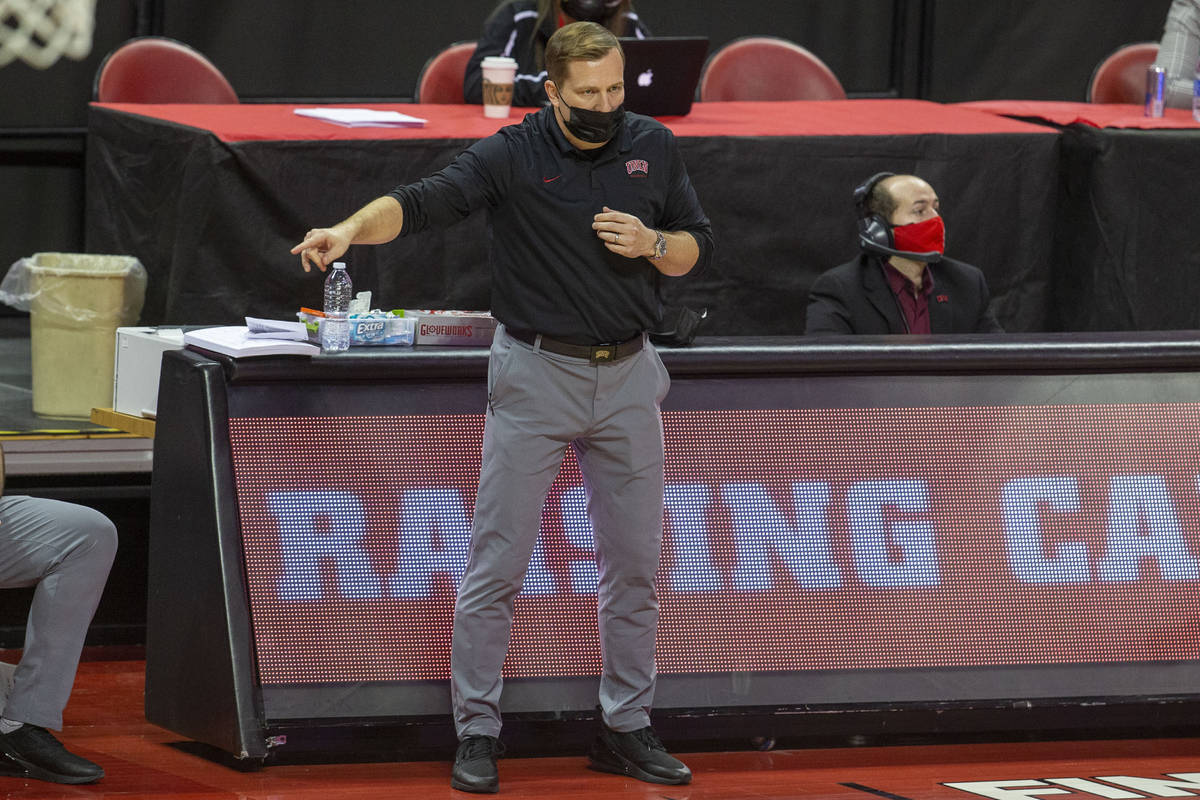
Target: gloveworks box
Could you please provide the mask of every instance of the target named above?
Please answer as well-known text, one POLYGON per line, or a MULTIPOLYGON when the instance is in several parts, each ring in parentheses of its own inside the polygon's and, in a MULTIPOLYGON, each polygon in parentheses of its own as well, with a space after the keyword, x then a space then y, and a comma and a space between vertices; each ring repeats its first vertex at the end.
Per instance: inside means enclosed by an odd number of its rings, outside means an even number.
POLYGON ((488 312, 478 311, 451 311, 409 310, 402 311, 404 318, 411 318, 415 320, 414 345, 449 345, 490 347, 498 323, 488 312))
POLYGON ((162 353, 168 350, 181 349, 184 345, 182 328, 162 327, 118 327, 116 331, 116 348, 114 374, 113 407, 115 411, 135 416, 155 417, 156 411, 162 353))

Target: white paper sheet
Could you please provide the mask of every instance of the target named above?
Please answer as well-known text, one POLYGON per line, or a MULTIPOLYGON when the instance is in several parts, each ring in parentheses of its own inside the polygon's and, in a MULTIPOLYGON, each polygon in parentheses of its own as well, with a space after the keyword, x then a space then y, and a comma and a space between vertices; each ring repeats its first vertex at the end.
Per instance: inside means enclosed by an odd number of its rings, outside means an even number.
POLYGON ((423 127, 427 120, 391 111, 381 111, 364 108, 318 107, 316 108, 298 108, 293 110, 295 114, 320 120, 347 127, 423 127))

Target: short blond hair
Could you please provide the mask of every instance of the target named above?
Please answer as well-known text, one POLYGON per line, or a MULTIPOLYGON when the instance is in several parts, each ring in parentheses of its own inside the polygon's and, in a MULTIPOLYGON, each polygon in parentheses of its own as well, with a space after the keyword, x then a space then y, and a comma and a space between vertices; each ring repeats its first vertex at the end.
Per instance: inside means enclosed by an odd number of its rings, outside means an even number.
POLYGON ((595 61, 604 57, 615 48, 620 54, 624 64, 624 54, 617 37, 605 27, 593 22, 575 22, 558 29, 550 38, 546 46, 545 61, 548 76, 558 87, 567 74, 569 63, 573 61, 595 61))

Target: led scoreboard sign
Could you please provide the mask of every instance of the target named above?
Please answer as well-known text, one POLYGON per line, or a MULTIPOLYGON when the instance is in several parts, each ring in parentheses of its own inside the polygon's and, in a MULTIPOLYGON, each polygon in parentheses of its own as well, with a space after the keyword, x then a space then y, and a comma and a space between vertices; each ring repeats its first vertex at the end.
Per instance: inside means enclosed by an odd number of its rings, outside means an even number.
MULTIPOLYGON (((655 710, 660 714, 752 714, 779 720, 778 711, 852 706, 867 709, 955 702, 979 709, 1028 700, 1096 709, 1116 702, 1195 702, 1200 682, 1200 368, 1200 346, 1182 334, 1168 341, 989 338, 978 343, 854 344, 713 345, 663 353, 674 382, 663 408, 666 455, 655 710)), ((149 721, 244 757, 263 757, 274 730, 333 721, 449 719, 449 652, 455 591, 466 564, 484 424, 486 354, 417 350, 308 359, 222 360, 184 351, 164 356, 156 439, 151 511, 146 708, 149 721)), ((515 610, 502 704, 505 714, 591 714, 600 671, 594 546, 579 467, 569 447, 543 508, 541 530, 515 610)))
MULTIPOLYGON (((1042 406, 690 411, 666 411, 665 542, 659 581, 661 613, 657 660, 660 674, 846 670, 1192 660, 1200 656, 1200 448, 1200 403, 1042 406)), ((405 415, 401 416, 234 418, 229 427, 260 679, 266 684, 447 679, 454 592, 465 566, 484 419, 479 415, 405 415)), ((579 467, 569 455, 545 505, 542 529, 517 606, 506 677, 529 678, 597 675, 601 666, 595 620, 596 566, 579 467)))

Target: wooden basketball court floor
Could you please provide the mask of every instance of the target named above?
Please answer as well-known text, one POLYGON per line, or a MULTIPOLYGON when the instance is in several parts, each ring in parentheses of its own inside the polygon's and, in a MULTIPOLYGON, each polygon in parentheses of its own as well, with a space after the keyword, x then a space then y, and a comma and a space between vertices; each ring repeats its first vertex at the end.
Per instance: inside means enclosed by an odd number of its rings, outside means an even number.
MULTIPOLYGON (((694 783, 682 787, 659 786, 586 770, 584 757, 501 759, 501 797, 666 800, 780 800, 798 798, 833 800, 964 800, 981 797, 1030 800, 1047 797, 1107 798, 1200 797, 1200 738, 1050 741, 823 748, 765 751, 680 753, 694 771, 694 783)), ((82 662, 61 738, 72 750, 101 764, 108 774, 100 783, 87 786, 64 786, 0 775, 0 798, 170 798, 252 800, 338 800, 342 798, 465 798, 471 796, 448 788, 449 760, 410 762, 375 760, 365 763, 286 763, 243 772, 204 755, 179 736, 147 722, 143 717, 144 660, 111 660, 82 662)))

